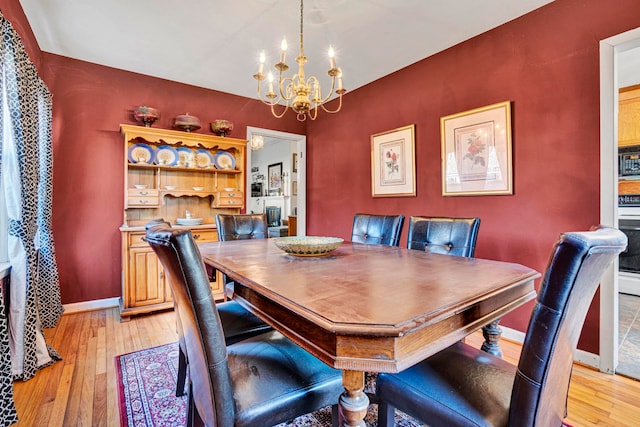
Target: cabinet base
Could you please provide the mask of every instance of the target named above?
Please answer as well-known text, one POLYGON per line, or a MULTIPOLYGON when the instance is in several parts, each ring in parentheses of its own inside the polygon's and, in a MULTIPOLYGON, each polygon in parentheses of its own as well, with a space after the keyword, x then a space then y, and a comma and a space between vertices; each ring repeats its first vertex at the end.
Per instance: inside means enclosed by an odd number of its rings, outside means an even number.
POLYGON ((173 301, 150 305, 144 306, 131 307, 125 308, 123 304, 122 298, 120 298, 120 322, 126 322, 130 320, 130 316, 141 314, 146 314, 158 311, 172 309, 175 307, 173 301))

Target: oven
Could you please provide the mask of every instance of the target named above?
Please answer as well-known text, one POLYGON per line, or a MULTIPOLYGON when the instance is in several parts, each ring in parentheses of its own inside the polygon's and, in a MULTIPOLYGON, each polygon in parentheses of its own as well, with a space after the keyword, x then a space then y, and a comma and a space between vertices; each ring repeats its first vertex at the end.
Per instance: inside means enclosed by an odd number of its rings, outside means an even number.
POLYGON ((619 292, 627 294, 640 295, 640 216, 624 216, 624 211, 620 217, 618 227, 628 237, 628 247, 619 256, 619 292))
POLYGON ((619 229, 628 237, 628 244, 627 249, 620 254, 619 259, 619 270, 627 272, 640 274, 640 219, 621 219, 619 222, 619 229))

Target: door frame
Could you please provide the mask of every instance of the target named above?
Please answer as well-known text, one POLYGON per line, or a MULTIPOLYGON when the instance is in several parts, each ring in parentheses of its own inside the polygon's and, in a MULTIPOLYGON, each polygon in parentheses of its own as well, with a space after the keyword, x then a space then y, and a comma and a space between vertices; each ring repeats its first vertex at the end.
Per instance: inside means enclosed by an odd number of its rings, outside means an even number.
MULTIPOLYGON (((302 236, 306 236, 306 136, 302 135, 255 127, 247 126, 247 131, 246 135, 247 141, 246 157, 248 174, 247 178, 250 178, 251 158, 251 142, 253 135, 260 135, 266 138, 275 138, 285 140, 296 143, 296 151, 298 155, 297 186, 297 235, 302 236)), ((249 198, 251 194, 251 184, 250 179, 246 179, 246 194, 249 198)))
MULTIPOLYGON (((618 165, 617 152, 618 128, 617 124, 618 110, 618 53, 635 48, 640 46, 640 27, 600 41, 600 223, 618 227, 618 204, 617 171, 618 165)), ((600 292, 600 312, 599 357, 597 361, 597 366, 601 372, 614 374, 618 363, 618 320, 619 316, 618 297, 618 259, 606 271, 601 281, 600 292)))

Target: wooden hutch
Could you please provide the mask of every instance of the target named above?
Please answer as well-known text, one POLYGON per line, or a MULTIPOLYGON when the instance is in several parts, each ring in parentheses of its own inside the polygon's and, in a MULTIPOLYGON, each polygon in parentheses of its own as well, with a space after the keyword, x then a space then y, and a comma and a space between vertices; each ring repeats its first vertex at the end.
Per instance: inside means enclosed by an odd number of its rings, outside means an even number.
MULTIPOLYGON (((173 307, 172 296, 161 265, 150 247, 143 239, 145 234, 144 225, 152 219, 162 218, 171 223, 173 228, 189 228, 198 242, 218 241, 214 215, 221 213, 239 213, 244 206, 245 172, 244 174, 246 141, 232 138, 132 125, 120 125, 124 141, 123 159, 124 163, 124 220, 120 229, 122 237, 122 294, 120 302, 120 312, 122 320, 128 320, 129 316, 173 307), (201 220, 202 224, 192 225, 201 220)), ((216 299, 224 299, 221 275, 217 272, 210 272, 211 285, 216 299)))

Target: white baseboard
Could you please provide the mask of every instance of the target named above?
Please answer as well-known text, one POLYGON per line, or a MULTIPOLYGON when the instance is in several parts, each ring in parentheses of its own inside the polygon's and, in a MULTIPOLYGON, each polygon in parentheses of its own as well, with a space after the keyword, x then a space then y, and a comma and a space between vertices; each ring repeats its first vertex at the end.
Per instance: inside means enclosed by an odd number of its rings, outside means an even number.
POLYGON ((66 304, 63 305, 64 309, 64 314, 70 314, 79 312, 90 311, 109 308, 118 307, 120 298, 118 297, 104 299, 88 301, 76 303, 66 304))
MULTIPOLYGON (((578 349, 574 355, 574 361, 582 364, 590 366, 596 369, 599 369, 599 355, 591 353, 578 349)), ((502 338, 515 342, 522 344, 524 341, 525 333, 517 330, 502 326, 500 326, 502 330, 502 338)))
POLYGON ((526 334, 522 332, 517 330, 502 326, 499 327, 502 329, 502 338, 521 344, 524 342, 525 335, 526 334))
POLYGON ((577 349, 574 355, 574 361, 594 368, 600 370, 600 364, 599 355, 587 352, 583 350, 577 349))

